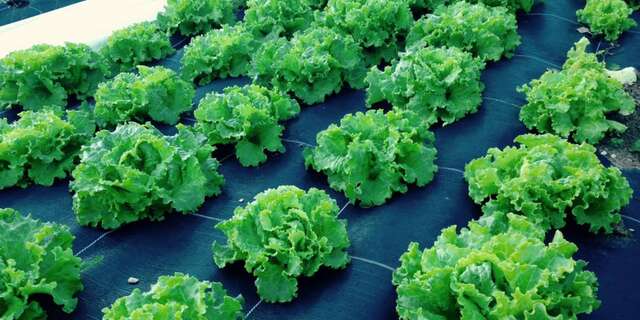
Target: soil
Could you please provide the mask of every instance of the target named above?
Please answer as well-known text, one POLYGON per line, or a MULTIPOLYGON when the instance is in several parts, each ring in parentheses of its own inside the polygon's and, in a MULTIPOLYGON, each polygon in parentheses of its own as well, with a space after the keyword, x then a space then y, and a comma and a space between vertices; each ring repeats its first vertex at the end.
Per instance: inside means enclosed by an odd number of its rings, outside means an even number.
POLYGON ((628 116, 624 116, 617 114, 609 116, 611 120, 614 120, 622 123, 629 128, 624 133, 615 135, 608 137, 598 146, 598 150, 602 156, 606 157, 614 165, 622 169, 640 169, 640 151, 632 151, 633 144, 640 139, 640 105, 640 80, 634 84, 625 86, 625 90, 635 99, 637 108, 635 113, 628 116))

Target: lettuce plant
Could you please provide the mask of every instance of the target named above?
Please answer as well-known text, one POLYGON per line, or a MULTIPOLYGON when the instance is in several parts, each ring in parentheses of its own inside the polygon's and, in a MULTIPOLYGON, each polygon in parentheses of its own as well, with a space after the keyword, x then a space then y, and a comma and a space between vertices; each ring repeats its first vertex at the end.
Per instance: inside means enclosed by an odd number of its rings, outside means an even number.
POLYGON ((383 101, 389 102, 395 109, 410 110, 418 114, 428 126, 441 120, 445 125, 452 123, 462 118, 466 115, 477 111, 482 102, 482 94, 484 86, 480 79, 481 72, 484 68, 484 63, 474 58, 468 53, 456 48, 427 47, 400 54, 400 59, 381 71, 374 67, 368 74, 365 80, 368 84, 367 93, 367 104, 370 108, 373 104, 383 101))
POLYGON ((118 71, 126 71, 130 70, 138 65, 162 59, 174 53, 175 51, 171 44, 169 37, 166 33, 162 32, 156 22, 141 22, 116 31, 109 37, 105 45, 100 50, 100 54, 111 64, 112 68, 118 71))
POLYGON ((95 126, 91 114, 86 111, 68 111, 65 119, 52 110, 44 110, 40 111, 25 111, 20 114, 20 119, 10 124, 4 118, 0 120, 0 190, 11 186, 27 187, 33 183, 50 187, 56 179, 64 179, 76 164, 81 146, 90 140, 95 130, 95 126))
POLYGON ((303 30, 309 27, 314 21, 314 12, 317 5, 315 0, 248 0, 243 23, 249 31, 257 37, 261 38, 270 35, 278 35, 289 38, 297 31, 303 30))
POLYGON ((576 245, 566 240, 560 231, 556 231, 551 241, 545 245, 545 232, 526 218, 518 215, 500 213, 495 215, 483 217, 457 232, 455 226, 445 228, 432 246, 421 252, 418 243, 411 243, 407 251, 400 258, 401 266, 393 273, 393 283, 397 288, 397 311, 401 319, 577 319, 578 315, 592 312, 601 304, 597 297, 598 283, 595 274, 585 270, 586 262, 572 258, 578 249, 576 245))
POLYGON ((0 319, 46 319, 46 314, 39 302, 33 299, 35 295, 43 295, 50 296, 55 304, 61 306, 64 312, 70 313, 76 308, 77 302, 75 295, 83 289, 80 273, 82 263, 81 259, 75 256, 72 250, 74 237, 66 226, 53 223, 43 223, 28 216, 24 216, 12 209, 0 209, 0 319))
POLYGON ((105 79, 105 75, 109 72, 106 64, 99 54, 86 45, 68 43, 64 46, 36 45, 29 49, 14 51, 0 60, 0 109, 8 108, 14 105, 20 105, 26 110, 39 110, 45 107, 66 107, 69 96, 74 96, 78 99, 83 100, 93 95, 99 83, 105 79))
POLYGON ((626 93, 621 83, 608 76, 606 72, 605 64, 598 61, 596 54, 586 52, 589 41, 584 37, 569 51, 567 60, 561 71, 551 70, 544 73, 541 77, 518 89, 525 94, 528 102, 521 110, 520 118, 527 128, 536 130, 542 133, 552 133, 566 138, 571 137, 574 141, 581 142, 597 143, 610 131, 621 132, 627 130, 624 125, 616 121, 607 119, 607 113, 617 112, 623 115, 631 115, 636 108, 633 98, 626 93))
POLYGON ((245 269, 255 275, 258 295, 267 302, 288 302, 297 296, 298 278, 302 276, 312 277, 323 265, 334 269, 343 268, 351 260, 346 250, 350 245, 345 220, 338 220, 339 209, 335 201, 328 196, 324 191, 312 188, 308 192, 293 186, 282 186, 275 189, 269 189, 257 195, 254 200, 245 207, 236 208, 233 217, 216 225, 228 238, 226 246, 213 242, 214 261, 221 268, 236 261, 244 261, 245 269))
POLYGON ((188 46, 186 46, 181 62, 182 67, 181 74, 184 79, 201 85, 205 85, 219 78, 235 77, 248 75, 251 65, 251 56, 257 48, 258 44, 253 35, 247 31, 243 24, 239 24, 234 26, 225 25, 220 29, 213 30, 204 35, 194 38, 188 46))
MULTIPOLYGON (((519 11, 523 11, 527 13, 531 11, 533 7, 537 4, 544 2, 544 0, 472 0, 469 2, 476 3, 482 3, 489 6, 498 7, 504 7, 509 9, 509 10, 514 12, 519 11)), ((463 1, 469 1, 465 0, 463 1)))
POLYGON ((177 123, 181 113, 192 109, 192 101, 195 95, 195 90, 192 84, 183 80, 172 70, 162 67, 152 67, 138 66, 139 73, 121 73, 112 80, 100 84, 95 97, 95 115, 97 123, 100 127, 111 127, 131 120, 142 121, 150 118, 156 121, 172 125, 177 123))
POLYGON ((317 135, 317 147, 304 149, 305 166, 327 175, 331 188, 344 193, 351 203, 358 203, 364 207, 382 205, 396 192, 405 193, 408 189, 408 184, 415 184, 420 187, 433 180, 437 167, 434 162, 437 153, 433 144, 435 137, 422 123, 416 113, 391 111, 385 114, 382 110, 372 110, 365 113, 347 114, 338 125, 333 124, 317 135))
MULTIPOLYGON (((530 12, 533 7, 538 3, 543 2, 543 0, 411 0, 414 8, 419 8, 433 10, 437 9, 437 7, 444 5, 451 5, 460 2, 465 1, 469 3, 481 3, 488 6, 495 7, 503 7, 508 9, 509 11, 514 12, 519 11, 530 12)), ((630 0, 635 1, 637 0, 630 0)))
POLYGON ((499 61, 503 56, 511 57, 520 43, 520 37, 517 32, 517 24, 515 15, 503 7, 490 7, 481 3, 473 4, 463 1, 447 6, 438 7, 432 15, 425 16, 416 22, 407 37, 407 47, 437 46, 458 47, 486 61, 499 61))
POLYGON ((263 44, 254 56, 252 74, 255 80, 261 83, 269 84, 284 92, 291 93, 309 105, 316 103, 323 102, 327 96, 340 91, 346 82, 353 88, 360 88, 364 86, 363 81, 366 70, 360 49, 351 36, 341 34, 327 27, 316 27, 307 29, 294 35, 290 41, 283 38, 272 39, 263 44))
POLYGON ((410 7, 410 1, 406 0, 391 1, 383 0, 329 0, 326 8, 320 16, 322 23, 342 34, 349 34, 363 50, 369 65, 376 65, 382 61, 390 61, 396 57, 399 49, 404 45, 401 41, 406 35, 414 23, 413 16, 410 7))
POLYGON ((611 41, 616 41, 623 32, 637 26, 637 23, 630 17, 634 10, 623 0, 587 0, 584 9, 580 9, 576 13, 579 21, 589 26, 592 33, 597 34, 603 34, 606 40, 611 41))
POLYGON ((211 145, 228 144, 234 143, 237 157, 243 166, 256 166, 267 160, 266 151, 275 152, 284 152, 285 148, 280 139, 285 128, 278 122, 288 120, 298 115, 300 108, 298 103, 284 94, 276 90, 271 90, 255 85, 241 87, 228 87, 224 89, 224 93, 211 93, 201 100, 200 104, 194 113, 196 120, 196 130, 206 135, 211 145))
POLYGON ((636 140, 635 141, 631 146, 630 150, 635 153, 640 153, 640 138, 636 140))
POLYGON ((134 289, 130 295, 117 299, 112 306, 103 309, 103 320, 141 320, 146 319, 205 320, 215 319, 220 320, 239 320, 244 318, 242 311, 243 300, 242 296, 234 297, 229 296, 221 283, 216 282, 200 281, 194 277, 180 273, 176 273, 171 276, 161 276, 156 283, 152 285, 149 291, 143 293, 139 288, 134 289))
POLYGON ((218 28, 225 24, 233 24, 236 20, 235 10, 237 5, 235 0, 168 0, 164 10, 158 14, 157 20, 161 28, 170 33, 177 31, 184 36, 192 36, 205 33, 215 28, 218 28))
POLYGON ((131 122, 117 127, 113 132, 105 130, 98 132, 90 144, 82 148, 80 164, 72 171, 73 180, 70 185, 73 196, 73 208, 80 225, 96 226, 100 225, 107 229, 114 229, 124 224, 144 219, 153 220, 162 220, 167 212, 174 210, 183 213, 195 211, 204 201, 206 197, 219 194, 225 179, 216 171, 220 163, 211 156, 214 149, 206 143, 206 137, 182 126, 178 126, 178 134, 167 138, 151 126, 131 122))
POLYGON ((524 215, 544 229, 561 228, 565 225, 568 213, 572 215, 578 224, 587 225, 592 232, 604 231, 609 234, 621 220, 619 212, 630 201, 633 191, 626 179, 616 167, 605 168, 595 154, 596 150, 593 146, 586 144, 576 145, 554 135, 534 135, 528 134, 515 138, 520 147, 508 147, 502 150, 495 148, 489 149, 487 156, 472 161, 465 167, 465 178, 469 184, 469 194, 476 203, 483 204, 484 214, 491 214, 496 211, 517 213, 524 215))

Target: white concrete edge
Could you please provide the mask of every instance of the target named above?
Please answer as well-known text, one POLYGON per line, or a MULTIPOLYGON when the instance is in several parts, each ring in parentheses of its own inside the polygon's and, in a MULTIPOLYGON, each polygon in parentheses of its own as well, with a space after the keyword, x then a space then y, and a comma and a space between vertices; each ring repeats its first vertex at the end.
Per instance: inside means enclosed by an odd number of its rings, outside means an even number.
POLYGON ((0 58, 13 51, 25 49, 37 44, 61 45, 67 42, 84 43, 96 49, 105 43, 107 39, 114 31, 142 21, 153 21, 165 5, 167 0, 88 0, 81 2, 0 27, 0 58))

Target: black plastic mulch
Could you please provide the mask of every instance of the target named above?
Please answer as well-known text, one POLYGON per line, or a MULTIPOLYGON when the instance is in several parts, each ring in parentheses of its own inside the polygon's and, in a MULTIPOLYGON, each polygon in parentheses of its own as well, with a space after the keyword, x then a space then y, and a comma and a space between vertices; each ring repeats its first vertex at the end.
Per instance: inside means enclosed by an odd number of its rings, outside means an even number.
MULTIPOLYGON (((251 200, 254 195, 268 188, 289 184, 304 188, 315 187, 327 190, 343 206, 346 198, 329 189, 324 177, 305 171, 299 143, 314 143, 316 134, 348 113, 365 110, 363 91, 346 90, 319 105, 305 108, 299 117, 286 124, 287 153, 279 155, 271 155, 268 162, 259 168, 244 168, 232 157, 223 162, 221 169, 227 180, 223 195, 207 201, 197 215, 174 215, 162 222, 139 222, 110 233, 78 226, 73 215, 67 180, 48 188, 9 189, 0 192, 0 207, 12 207, 41 219, 67 224, 76 236, 75 251, 85 259, 101 261, 82 275, 86 289, 81 293, 78 309, 70 316, 61 314, 51 307, 50 319, 101 319, 101 309, 138 286, 144 290, 161 275, 183 272, 208 280, 221 281, 232 294, 243 294, 246 300, 246 311, 257 305, 248 319, 395 319, 395 292, 391 282, 391 269, 398 266, 398 258, 412 240, 430 246, 442 228, 455 224, 463 226, 480 212, 467 195, 467 186, 460 173, 466 162, 485 154, 488 148, 509 146, 514 138, 526 130, 518 120, 519 107, 524 101, 514 88, 540 76, 547 68, 557 68, 563 63, 567 51, 581 36, 576 30, 575 11, 585 4, 579 0, 548 1, 529 14, 519 16, 520 33, 524 41, 513 58, 490 64, 482 76, 486 86, 484 105, 479 112, 447 127, 435 129, 439 171, 434 181, 425 188, 411 188, 407 194, 396 196, 384 206, 368 209, 347 206, 341 216, 348 220, 353 260, 346 270, 320 272, 312 278, 301 281, 299 295, 291 304, 258 304, 252 277, 239 264, 219 270, 211 260, 211 241, 225 241, 223 235, 212 227, 218 220, 230 217, 234 208, 251 200), (128 276, 142 279, 136 287, 127 284, 128 276)), ((640 312, 640 244, 637 231, 628 237, 592 235, 583 228, 570 225, 563 230, 568 238, 577 243, 580 249, 577 256, 589 262, 589 268, 599 276, 601 308, 583 319, 635 319, 640 312)), ((639 66, 640 32, 638 27, 623 36, 618 47, 608 59, 612 64, 639 66)), ((640 230, 640 202, 636 196, 623 212, 625 226, 640 230)), ((229 85, 249 83, 248 79, 220 80, 197 91, 200 97, 210 91, 218 91, 229 85)), ((636 192, 640 194, 640 171, 623 171, 636 192)), ((162 64, 175 68, 179 66, 179 53, 162 64)), ((10 18, 0 7, 0 24, 10 18)))
POLYGON ((0 2, 0 26, 25 19, 34 16, 50 11, 82 1, 83 0, 4 0, 0 2))

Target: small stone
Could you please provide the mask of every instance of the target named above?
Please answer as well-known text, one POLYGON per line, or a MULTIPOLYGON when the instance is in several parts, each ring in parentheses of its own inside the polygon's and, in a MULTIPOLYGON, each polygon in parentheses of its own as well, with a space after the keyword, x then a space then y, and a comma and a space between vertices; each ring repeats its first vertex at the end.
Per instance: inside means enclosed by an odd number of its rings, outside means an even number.
POLYGON ((607 152, 606 151, 602 151, 599 153, 603 156, 606 156, 607 154, 607 152))
POLYGON ((240 203, 244 202, 244 198, 242 198, 238 200, 240 201, 238 202, 242 202, 240 203))
POLYGON ((127 281, 129 283, 127 284, 133 285, 137 284, 141 281, 137 278, 133 277, 129 277, 127 281))
POLYGON ((634 230, 636 229, 630 228, 628 229, 632 232, 636 231, 634 230))
POLYGON ((612 154, 611 157, 614 159, 617 157, 616 154, 612 154))
POLYGON ((586 27, 581 27, 577 28, 577 31, 582 34, 589 33, 590 33, 590 29, 586 27))

